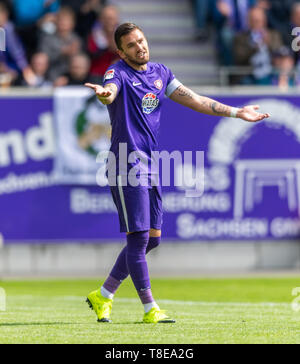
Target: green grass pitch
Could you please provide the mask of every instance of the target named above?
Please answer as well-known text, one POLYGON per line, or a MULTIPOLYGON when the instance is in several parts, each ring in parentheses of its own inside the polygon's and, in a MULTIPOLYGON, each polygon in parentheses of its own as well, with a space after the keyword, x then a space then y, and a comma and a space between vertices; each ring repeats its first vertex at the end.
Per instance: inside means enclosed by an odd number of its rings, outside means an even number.
POLYGON ((113 324, 100 324, 96 322, 96 317, 85 302, 86 294, 100 286, 102 280, 64 280, 18 281, 9 280, 0 282, 0 287, 5 289, 7 297, 7 310, 0 313, 0 343, 62 343, 151 344, 234 343, 300 343, 300 311, 293 311, 291 304, 296 297, 292 297, 292 289, 300 286, 300 278, 236 278, 174 279, 152 279, 153 292, 160 307, 167 310, 169 314, 177 320, 176 324, 165 324, 149 325, 141 323, 143 308, 138 300, 132 283, 128 280, 123 283, 115 298, 112 315, 113 324))

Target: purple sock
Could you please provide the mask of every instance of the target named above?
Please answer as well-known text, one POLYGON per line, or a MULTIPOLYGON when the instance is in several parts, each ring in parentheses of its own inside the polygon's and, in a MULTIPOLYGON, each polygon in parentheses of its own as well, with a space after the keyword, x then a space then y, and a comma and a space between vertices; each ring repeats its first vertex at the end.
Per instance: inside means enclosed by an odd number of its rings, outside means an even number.
POLYGON ((129 274, 127 266, 126 256, 127 254, 127 246, 125 246, 119 255, 114 265, 110 274, 110 276, 111 276, 118 280, 122 281, 127 278, 127 277, 129 274))
POLYGON ((159 246, 161 241, 161 237, 149 237, 149 241, 146 249, 146 253, 150 252, 153 249, 159 246))
POLYGON ((109 275, 105 282, 104 281, 103 287, 109 291, 111 293, 115 294, 115 293, 120 285, 121 283, 121 281, 116 279, 113 277, 109 275))
POLYGON ((135 232, 131 234, 127 235, 127 251, 126 258, 128 270, 135 287, 137 291, 143 290, 151 287, 147 263, 146 260, 146 250, 149 240, 149 231, 144 231, 140 232, 135 232))
MULTIPOLYGON (((121 252, 118 257, 116 262, 110 274, 110 276, 114 277, 117 281, 122 281, 128 277, 129 273, 127 265, 126 257, 127 253, 127 245, 121 252)), ((149 241, 146 250, 146 254, 159 245, 161 241, 161 237, 149 237, 149 241)))
POLYGON ((152 294, 151 289, 145 289, 147 290, 142 290, 138 291, 139 296, 141 300, 142 304, 145 304, 153 302, 154 300, 152 296, 152 294))

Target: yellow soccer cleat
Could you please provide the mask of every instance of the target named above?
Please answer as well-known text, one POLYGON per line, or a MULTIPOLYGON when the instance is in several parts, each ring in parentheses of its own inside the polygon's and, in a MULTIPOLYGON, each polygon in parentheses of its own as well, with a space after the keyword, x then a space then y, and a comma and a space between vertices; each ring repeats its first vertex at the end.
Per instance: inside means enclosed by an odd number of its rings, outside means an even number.
POLYGON ((159 309, 155 307, 153 307, 149 312, 144 314, 143 321, 145 323, 175 323, 176 321, 172 319, 165 314, 165 311, 159 309))
POLYGON ((89 305, 92 310, 94 310, 98 318, 97 322, 104 322, 108 323, 111 322, 110 317, 110 316, 112 309, 112 304, 113 300, 111 299, 106 298, 101 295, 100 290, 97 290, 90 293, 89 294, 86 301, 89 305))

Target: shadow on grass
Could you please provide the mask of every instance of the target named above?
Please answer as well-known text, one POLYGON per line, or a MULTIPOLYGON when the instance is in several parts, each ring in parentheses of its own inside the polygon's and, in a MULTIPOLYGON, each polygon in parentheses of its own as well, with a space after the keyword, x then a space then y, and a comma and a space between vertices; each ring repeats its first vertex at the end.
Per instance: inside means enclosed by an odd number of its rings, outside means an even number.
POLYGON ((150 323, 145 323, 141 321, 137 321, 139 322, 114 322, 110 324, 115 325, 143 325, 151 327, 152 326, 153 328, 153 325, 157 325, 162 326, 169 324, 173 325, 176 323, 162 323, 164 322, 154 324, 152 323, 148 324, 150 323))
POLYGON ((132 322, 134 321, 128 322, 117 322, 113 321, 113 322, 109 324, 114 326, 117 325, 132 325, 141 324, 145 324, 142 322, 132 322))

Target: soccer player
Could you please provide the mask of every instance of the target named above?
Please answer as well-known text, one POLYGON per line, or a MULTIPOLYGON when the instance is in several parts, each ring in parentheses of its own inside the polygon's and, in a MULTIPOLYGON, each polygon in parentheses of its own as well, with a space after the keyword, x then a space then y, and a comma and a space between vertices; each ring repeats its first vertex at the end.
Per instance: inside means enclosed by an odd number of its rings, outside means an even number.
POLYGON ((111 150, 116 158, 116 186, 110 185, 112 196, 118 211, 121 232, 126 232, 127 244, 120 254, 108 277, 100 289, 92 292, 88 295, 87 300, 90 306, 96 313, 99 322, 111 322, 110 317, 114 295, 123 280, 130 275, 144 308, 143 322, 147 323, 176 322, 167 316, 165 312, 159 308, 152 295, 146 257, 146 253, 160 245, 162 217, 162 203, 160 186, 134 186, 123 184, 124 176, 134 164, 126 161, 127 165, 123 171, 118 169, 119 161, 122 157, 119 152, 120 144, 126 143, 128 154, 135 151, 141 151, 145 157, 151 159, 151 151, 156 150, 160 116, 165 95, 174 101, 201 113, 219 116, 236 117, 251 122, 255 122, 265 119, 270 115, 257 112, 259 107, 252 105, 241 108, 233 108, 206 97, 198 95, 180 83, 168 68, 162 64, 149 62, 149 50, 147 41, 143 32, 138 26, 132 23, 124 23, 118 27, 115 33, 115 40, 121 60, 109 67, 104 77, 103 86, 87 83, 86 86, 94 90, 98 98, 105 106, 107 104, 112 126, 111 150))

